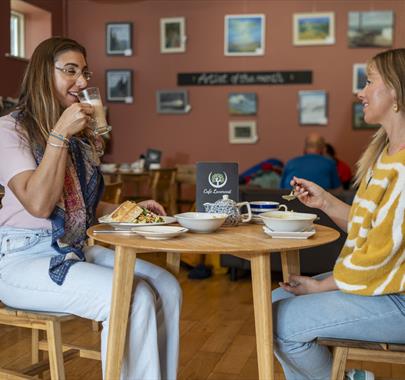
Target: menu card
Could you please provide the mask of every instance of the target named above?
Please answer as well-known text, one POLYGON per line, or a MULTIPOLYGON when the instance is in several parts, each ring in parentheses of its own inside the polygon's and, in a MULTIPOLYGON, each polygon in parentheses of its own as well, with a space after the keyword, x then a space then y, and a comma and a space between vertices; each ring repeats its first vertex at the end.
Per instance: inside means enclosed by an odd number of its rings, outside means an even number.
POLYGON ((212 203, 220 199, 226 194, 231 199, 238 202, 239 198, 239 185, 238 164, 229 162, 197 162, 196 187, 196 210, 203 213, 205 210, 203 204, 207 202, 212 203))

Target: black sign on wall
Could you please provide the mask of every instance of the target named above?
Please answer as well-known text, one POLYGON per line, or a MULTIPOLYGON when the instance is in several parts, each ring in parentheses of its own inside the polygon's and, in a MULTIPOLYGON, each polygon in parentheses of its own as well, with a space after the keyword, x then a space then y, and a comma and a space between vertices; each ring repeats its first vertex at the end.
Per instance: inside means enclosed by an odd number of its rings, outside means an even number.
POLYGON ((223 195, 228 195, 229 198, 237 202, 239 198, 239 181, 238 164, 236 163, 222 162, 197 162, 196 187, 196 207, 197 211, 201 212, 205 211, 204 203, 208 202, 212 203, 223 198, 223 195))
POLYGON ((217 72, 195 73, 179 73, 177 76, 177 85, 182 86, 195 86, 240 85, 273 85, 296 84, 312 84, 312 71, 271 71, 269 72, 217 72))

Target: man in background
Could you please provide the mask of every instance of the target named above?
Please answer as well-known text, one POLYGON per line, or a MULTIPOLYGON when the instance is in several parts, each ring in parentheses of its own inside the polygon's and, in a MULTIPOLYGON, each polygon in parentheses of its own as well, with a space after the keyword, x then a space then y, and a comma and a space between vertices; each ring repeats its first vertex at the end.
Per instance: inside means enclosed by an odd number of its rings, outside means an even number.
POLYGON ((325 139, 319 134, 314 132, 307 135, 304 148, 304 155, 289 160, 285 166, 281 180, 280 187, 287 189, 291 188, 290 181, 295 176, 309 180, 317 184, 325 189, 337 189, 341 186, 335 161, 329 158, 323 156, 325 149, 325 139))

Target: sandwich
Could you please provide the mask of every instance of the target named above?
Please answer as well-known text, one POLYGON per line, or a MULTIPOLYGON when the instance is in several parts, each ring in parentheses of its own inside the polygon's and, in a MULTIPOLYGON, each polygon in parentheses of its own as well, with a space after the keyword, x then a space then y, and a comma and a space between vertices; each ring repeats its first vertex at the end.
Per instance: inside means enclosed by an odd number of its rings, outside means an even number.
POLYGON ((125 201, 115 210, 109 215, 106 221, 109 222, 134 223, 161 223, 165 221, 161 216, 157 215, 145 208, 140 206, 135 202, 129 201, 125 201))

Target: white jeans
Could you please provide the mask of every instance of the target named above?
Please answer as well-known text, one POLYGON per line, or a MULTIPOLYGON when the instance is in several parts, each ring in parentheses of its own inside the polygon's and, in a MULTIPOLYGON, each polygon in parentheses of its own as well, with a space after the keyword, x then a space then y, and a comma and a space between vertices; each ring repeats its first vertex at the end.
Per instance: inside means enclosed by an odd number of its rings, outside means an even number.
MULTIPOLYGON (((103 375, 105 368, 114 258, 114 252, 101 246, 88 247, 85 251, 87 262, 80 262, 72 265, 62 287, 53 282, 48 275, 49 259, 57 253, 50 247, 51 239, 49 231, 20 229, 0 226, 0 300, 8 306, 31 310, 72 313, 81 317, 102 322, 101 347, 103 375)), ((175 277, 163 269, 150 263, 136 259, 134 289, 128 325, 128 333, 121 376, 121 380, 145 380, 176 379, 179 350, 179 320, 182 296, 180 287, 175 277)))

